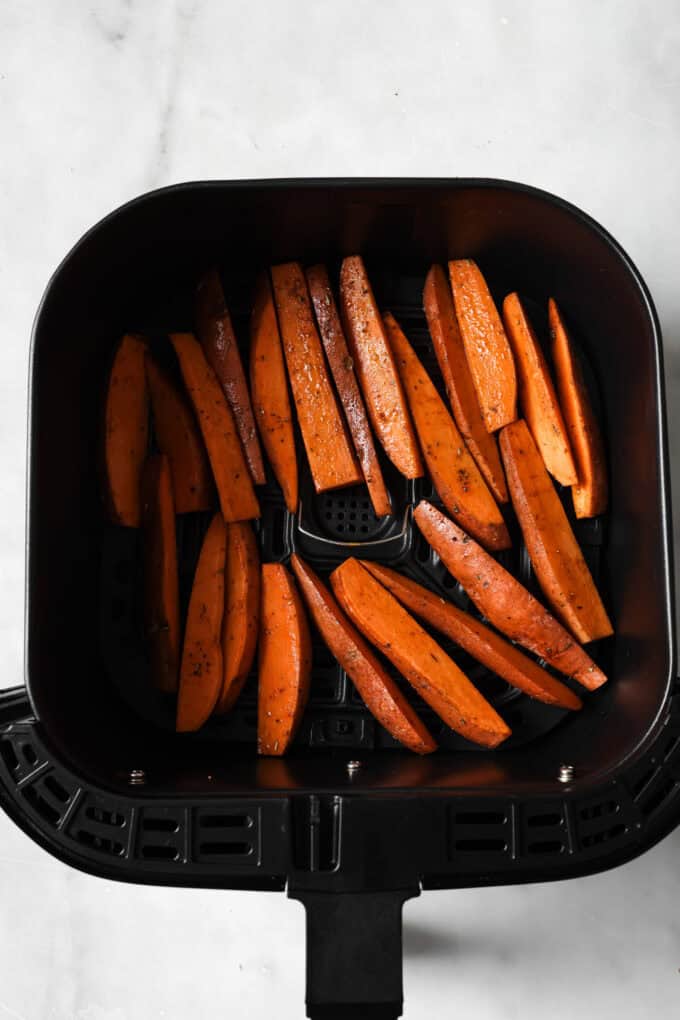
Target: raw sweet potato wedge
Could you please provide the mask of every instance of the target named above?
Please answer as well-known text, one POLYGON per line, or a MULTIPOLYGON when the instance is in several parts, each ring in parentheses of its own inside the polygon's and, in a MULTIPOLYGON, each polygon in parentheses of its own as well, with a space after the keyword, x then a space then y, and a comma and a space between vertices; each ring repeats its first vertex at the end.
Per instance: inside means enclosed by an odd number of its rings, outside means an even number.
POLYGON ((315 325, 304 273, 298 263, 287 263, 272 267, 272 282, 279 324, 290 382, 301 432, 316 492, 357 484, 362 481, 362 474, 354 454, 328 373, 319 336, 315 325))
POLYGON ((237 431, 233 415, 215 374, 208 364, 200 344, 192 333, 173 333, 170 338, 178 358, 182 375, 202 432, 216 485, 223 517, 226 522, 244 520, 259 517, 260 510, 237 431))
POLYGON ((327 646, 338 662, 350 677, 369 710, 393 737, 418 754, 426 754, 436 749, 436 743, 394 680, 387 672, 367 643, 340 608, 333 595, 304 561, 295 554, 291 557, 291 564, 311 616, 327 646))
POLYGON ((548 365, 537 337, 520 299, 515 292, 505 298, 503 305, 503 315, 506 328, 515 357, 519 381, 520 406, 548 471, 560 483, 567 486, 575 484, 577 476, 569 440, 548 365))
POLYGON ((221 692, 215 710, 216 714, 227 713, 239 697, 254 661, 259 627, 260 603, 260 562, 255 535, 249 522, 235 522, 227 526, 227 544, 225 578, 224 614, 222 630, 223 660, 223 680, 221 692))
POLYGON ((187 616, 181 664, 176 727, 178 732, 194 731, 200 728, 210 716, 219 696, 223 679, 221 634, 224 606, 224 581, 226 550, 226 527, 221 514, 217 513, 213 518, 204 538, 194 577, 187 616))
POLYGON ((414 518, 422 534, 450 572, 461 584, 482 614, 504 634, 535 653, 566 676, 572 677, 588 689, 593 690, 606 682, 606 676, 568 632, 516 579, 465 532, 427 501, 421 501, 414 513, 414 518))
POLYGON ((407 478, 420 477, 424 471, 406 400, 379 310, 361 256, 351 256, 343 260, 340 275, 340 299, 341 311, 353 361, 374 430, 388 457, 399 471, 407 478))
POLYGON ((464 344, 468 364, 487 431, 494 432, 517 417, 517 382, 513 355, 499 315, 485 280, 475 262, 469 259, 449 261, 449 273, 457 318, 464 344))
POLYGON ((556 302, 550 297, 549 304, 549 318, 552 342, 552 353, 555 370, 558 393, 576 467, 577 481, 572 487, 572 496, 575 514, 579 518, 587 518, 599 515, 606 510, 608 498, 608 483, 603 440, 591 403, 580 363, 556 302))
POLYGON ((483 477, 469 451, 453 419, 403 332, 390 312, 383 315, 387 334, 407 398, 421 449, 435 489, 448 511, 487 548, 498 550, 510 547, 511 541, 501 513, 483 477))
POLYGON ((196 315, 197 333, 207 360, 222 387, 233 414, 240 439, 254 484, 261 485, 266 481, 263 461, 245 374, 219 274, 215 269, 206 274, 199 283, 196 294, 196 315))
POLYGON ((497 501, 504 503, 508 501, 508 494, 495 436, 487 431, 468 364, 453 301, 449 282, 442 267, 435 264, 430 269, 426 278, 423 296, 424 308, 433 345, 455 421, 475 461, 497 501))
POLYGON ((145 371, 146 344, 141 336, 127 334, 122 337, 115 354, 109 377, 105 403, 104 464, 106 502, 112 522, 131 527, 139 527, 141 520, 141 478, 148 447, 148 396, 145 371))
POLYGON ((293 578, 282 564, 269 564, 262 565, 261 584, 261 609, 258 676, 258 753, 262 755, 283 755, 289 746, 298 728, 308 699, 312 658, 310 633, 304 609, 293 578))
POLYGON ((448 636, 473 657, 488 667, 491 671, 530 696, 546 703, 573 710, 581 708, 581 701, 573 692, 513 645, 475 618, 416 582, 393 570, 375 562, 361 561, 364 566, 406 607, 433 627, 448 636))
POLYGON ((389 659, 425 700, 449 726, 468 739, 487 747, 495 747, 510 735, 510 729, 459 668, 430 636, 387 590, 355 558, 344 561, 331 575, 333 590, 341 605, 362 633, 389 659))
POLYGON ((500 446, 513 504, 537 578, 547 601, 557 616, 579 641, 584 643, 611 635, 613 631, 611 624, 566 514, 527 425, 522 419, 502 429, 500 436, 500 446))
POLYGON ((176 692, 178 687, 180 652, 180 624, 179 591, 173 487, 170 460, 162 453, 149 458, 145 464, 142 480, 142 499, 144 602, 144 623, 150 661, 152 682, 159 690, 169 693, 176 692))
POLYGON ((168 457, 172 478, 175 512, 180 514, 207 510, 214 506, 215 494, 212 475, 202 436, 193 411, 186 397, 165 371, 147 354, 146 373, 151 403, 153 428, 158 448, 168 457))
POLYGON ((391 503, 380 466, 368 418, 335 302, 327 271, 325 265, 316 265, 306 270, 306 278, 321 337, 330 368, 345 415, 356 454, 362 469, 376 516, 385 516, 391 513, 391 503))
POLYGON ((283 351, 270 283, 267 274, 262 274, 257 281, 250 327, 250 380, 255 419, 268 457, 276 478, 282 490, 287 509, 294 514, 298 509, 298 471, 293 422, 283 351))

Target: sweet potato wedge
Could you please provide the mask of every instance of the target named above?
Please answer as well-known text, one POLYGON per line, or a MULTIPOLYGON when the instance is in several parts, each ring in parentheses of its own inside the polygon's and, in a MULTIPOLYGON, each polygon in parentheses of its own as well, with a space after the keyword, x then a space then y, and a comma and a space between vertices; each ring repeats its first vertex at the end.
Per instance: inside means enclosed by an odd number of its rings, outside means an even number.
POLYGON ((464 674, 431 637, 385 588, 355 559, 351 558, 344 561, 331 575, 333 590, 341 605, 362 633, 389 659, 440 717, 452 728, 468 739, 487 747, 495 747, 510 735, 510 729, 464 674))
POLYGON ((122 337, 115 354, 109 377, 105 403, 104 457, 105 497, 111 519, 115 523, 131 527, 139 527, 141 520, 141 477, 148 446, 148 396, 145 372, 146 345, 142 337, 132 334, 127 334, 122 337))
POLYGON ((159 450, 168 457, 172 479, 175 512, 179 514, 209 510, 214 504, 215 495, 212 475, 202 436, 193 411, 184 395, 165 371, 147 353, 146 374, 151 403, 153 428, 159 450))
POLYGON ((221 632, 224 608, 224 582, 226 547, 226 527, 221 514, 217 513, 213 518, 204 538, 194 577, 187 616, 181 664, 176 726, 178 732, 194 731, 200 728, 210 716, 219 696, 223 680, 221 632))
POLYGON ((524 415, 547 469, 560 484, 570 486, 577 482, 577 475, 567 432, 545 357, 527 314, 517 294, 513 293, 504 298, 503 315, 506 329, 514 353, 518 373, 520 405, 524 415))
POLYGON ((528 428, 522 419, 502 429, 500 436, 500 446, 513 504, 536 575, 546 599, 557 616, 579 641, 584 643, 611 635, 614 631, 563 507, 528 428))
POLYGON ((271 271, 274 296, 287 367, 301 432, 315 488, 318 493, 359 483, 362 477, 328 373, 318 332, 315 325, 304 274, 299 264, 291 262, 273 267, 271 271))
POLYGON ((510 548, 511 542, 505 523, 496 503, 449 412, 406 337, 391 313, 387 311, 384 316, 385 327, 409 406, 422 453, 436 491, 449 512, 487 548, 498 550, 510 548))
POLYGON ((457 318, 464 344, 466 357, 487 431, 494 432, 517 417, 517 381, 512 352, 499 315, 485 280, 475 262, 469 259, 449 261, 449 273, 457 318))
POLYGON ((487 619, 504 634, 535 653, 566 676, 572 677, 588 689, 593 690, 605 683, 607 678, 566 629, 502 566, 451 520, 426 501, 421 501, 415 511, 414 518, 419 529, 450 572, 462 585, 474 603, 487 619))
POLYGON ((255 535, 249 522, 237 522, 227 525, 227 545, 225 579, 224 615, 222 633, 223 657, 223 680, 221 692, 215 710, 216 714, 224 714, 234 705, 242 690, 254 661, 259 627, 260 603, 260 562, 255 535))
POLYGON ((304 609, 293 578, 282 564, 269 564, 262 565, 261 586, 261 611, 258 674, 258 753, 264 755, 283 755, 289 746, 300 723, 308 699, 312 658, 310 633, 304 609))
POLYGON ((178 358, 183 378, 200 425, 216 485, 224 521, 229 522, 259 517, 260 510, 231 411, 217 378, 207 362, 200 344, 192 333, 174 333, 170 338, 178 358))
POLYGON ((179 592, 173 489, 170 461, 163 453, 149 458, 144 467, 142 479, 142 502, 144 585, 144 621, 150 661, 152 682, 159 690, 169 693, 176 692, 178 687, 180 652, 180 625, 179 592))
POLYGON ((251 476, 255 485, 263 485, 266 480, 264 466, 247 383, 229 312, 225 300, 221 280, 217 270, 212 270, 205 275, 199 283, 196 294, 196 314, 197 334, 208 362, 222 387, 233 414, 240 439, 251 476))
POLYGON ((436 743, 394 680, 387 672, 362 636, 345 615, 328 589, 306 563, 295 554, 291 558, 291 565, 312 618, 329 649, 352 680, 369 710, 393 737, 418 754, 426 754, 436 749, 436 743))
POLYGON ((509 498, 495 436, 487 432, 467 360, 454 306, 449 282, 442 267, 435 264, 430 269, 426 278, 423 296, 424 309, 435 352, 455 421, 475 461, 497 502, 506 503, 509 498))
POLYGON ((559 398, 576 467, 577 481, 572 488, 572 497, 575 513, 578 518, 587 518, 599 515, 606 510, 608 498, 608 484, 604 446, 597 420, 593 412, 581 366, 556 302, 549 298, 549 316, 552 344, 552 352, 559 398))
POLYGON ((351 256, 343 260, 340 275, 340 301, 343 320, 354 364, 373 427, 388 457, 401 473, 408 478, 420 477, 423 473, 423 467, 405 396, 380 314, 361 257, 351 256))
POLYGON ((433 627, 452 639, 474 658, 485 665, 493 672, 530 696, 545 703, 573 710, 581 708, 581 700, 568 688, 513 645, 469 614, 410 579, 389 568, 373 562, 361 561, 364 567, 406 607, 433 627))
POLYGON ((364 403, 358 384, 335 302, 326 267, 322 265, 316 265, 306 270, 306 278, 320 333, 330 368, 345 415, 353 445, 364 476, 375 513, 378 517, 389 515, 391 511, 390 497, 383 478, 364 403))
POLYGON ((250 327, 250 381, 255 417, 262 441, 276 478, 282 490, 287 509, 293 514, 298 510, 298 471, 292 414, 287 381, 285 364, 274 303, 268 276, 262 273, 257 282, 250 327))

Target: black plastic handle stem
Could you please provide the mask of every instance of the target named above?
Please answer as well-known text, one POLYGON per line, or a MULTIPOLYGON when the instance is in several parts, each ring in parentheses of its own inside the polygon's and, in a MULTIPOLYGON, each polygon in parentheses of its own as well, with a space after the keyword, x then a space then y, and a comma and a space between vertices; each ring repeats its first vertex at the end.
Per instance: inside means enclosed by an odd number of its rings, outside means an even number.
POLYGON ((419 889, 382 892, 296 892, 290 894, 306 907, 307 977, 306 997, 307 1015, 312 1020, 395 1020, 402 1015, 403 999, 402 970, 402 909, 404 901, 419 894, 419 889))

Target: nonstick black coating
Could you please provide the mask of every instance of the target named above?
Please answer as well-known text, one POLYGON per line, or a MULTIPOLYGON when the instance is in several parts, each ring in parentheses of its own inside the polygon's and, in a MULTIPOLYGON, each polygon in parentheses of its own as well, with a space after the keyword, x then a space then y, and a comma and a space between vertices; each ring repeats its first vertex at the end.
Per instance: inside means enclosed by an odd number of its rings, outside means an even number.
MULTIPOLYGON (((667 703, 674 662, 659 332, 648 294, 632 265, 607 235, 576 210, 544 193, 500 182, 337 182, 186 185, 145 196, 109 217, 81 241, 54 276, 36 321, 32 370, 27 661, 30 696, 49 739, 81 772, 106 779, 141 755, 162 788, 199 787, 207 768, 220 787, 243 791, 271 788, 321 789, 338 784, 333 755, 359 748, 364 766, 357 791, 385 786, 477 788, 492 782, 502 790, 537 790, 554 776, 559 761, 570 761, 584 776, 614 769, 650 736, 667 703), (228 723, 209 727, 202 737, 179 739, 167 729, 168 708, 148 697, 132 599, 137 536, 106 525, 99 496, 98 469, 102 391, 113 346, 123 331, 191 328, 191 288, 202 268, 219 264, 242 338, 254 271, 289 258, 338 264, 339 257, 359 251, 365 256, 378 295, 422 346, 425 340, 419 300, 429 263, 467 255, 479 261, 497 298, 516 288, 540 310, 553 295, 568 316, 596 382, 610 465, 611 507, 606 520, 579 524, 579 532, 608 600, 617 635, 595 652, 612 678, 577 717, 565 718, 480 676, 502 711, 517 712, 515 745, 493 753, 471 752, 463 742, 442 733, 443 750, 418 769, 377 729, 332 663, 317 657, 316 692, 300 741, 286 762, 256 763, 252 739, 253 701, 228 723)), ((357 550, 356 542, 437 587, 451 583, 419 546, 407 509, 426 486, 394 481, 402 516, 374 531, 360 491, 311 499, 304 485, 302 517, 289 520, 272 490, 261 526, 266 557, 280 560, 294 547, 322 570, 357 550)), ((182 549, 188 574, 204 521, 182 522, 182 549)), ((526 580, 529 566, 520 550, 513 565, 526 580)))

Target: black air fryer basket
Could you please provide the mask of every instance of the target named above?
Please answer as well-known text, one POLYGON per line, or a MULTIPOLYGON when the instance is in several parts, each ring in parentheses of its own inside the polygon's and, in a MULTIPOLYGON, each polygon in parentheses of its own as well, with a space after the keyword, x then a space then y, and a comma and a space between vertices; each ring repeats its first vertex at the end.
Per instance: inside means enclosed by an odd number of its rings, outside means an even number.
MULTIPOLYGON (((675 676, 668 482, 660 335, 651 299, 636 269, 613 239, 582 212, 551 195, 519 185, 485 180, 200 183, 161 190, 131 202, 94 227, 65 259, 48 286, 35 325, 32 346, 26 650, 27 690, 4 691, 0 698, 0 795, 5 810, 35 840, 74 868, 127 882, 280 891, 304 903, 307 913, 307 1006, 309 1017, 398 1017, 401 1009, 401 909, 419 890, 560 879, 604 870, 640 854, 676 825, 680 812, 680 689, 675 676), (574 715, 529 700, 459 654, 453 654, 513 727, 513 738, 495 753, 472 748, 423 711, 441 747, 424 760, 400 749, 370 716, 346 677, 320 645, 315 647, 311 700, 298 739, 286 759, 258 759, 255 752, 256 698, 252 681, 234 713, 191 737, 174 734, 171 707, 149 689, 138 602, 139 549, 135 531, 107 525, 100 499, 98 464, 103 386, 114 343, 131 328, 153 336, 192 327, 192 284, 207 265, 220 265, 238 335, 246 341, 250 294, 257 269, 289 258, 338 266, 341 256, 363 253, 380 302, 393 310, 429 366, 433 360, 420 303, 424 276, 431 262, 469 256, 479 261, 497 298, 515 289, 541 309, 552 294, 566 313, 590 369, 608 449, 612 501, 606 517, 577 523, 577 535, 611 612, 617 634, 593 650, 611 680, 574 715)), ((354 553, 396 566, 466 607, 468 601, 411 524, 413 504, 432 493, 428 482, 388 475, 396 513, 384 521, 374 518, 364 487, 316 496, 303 471, 300 512, 290 516, 273 481, 263 493, 259 536, 264 560, 285 560, 295 549, 323 574, 354 553)), ((179 522, 181 583, 186 598, 207 518, 193 514, 179 522)), ((516 534, 504 563, 532 588, 529 559, 516 534)))

